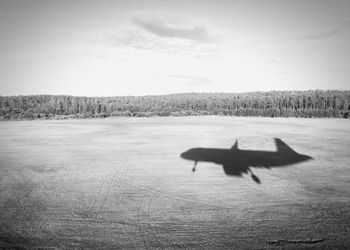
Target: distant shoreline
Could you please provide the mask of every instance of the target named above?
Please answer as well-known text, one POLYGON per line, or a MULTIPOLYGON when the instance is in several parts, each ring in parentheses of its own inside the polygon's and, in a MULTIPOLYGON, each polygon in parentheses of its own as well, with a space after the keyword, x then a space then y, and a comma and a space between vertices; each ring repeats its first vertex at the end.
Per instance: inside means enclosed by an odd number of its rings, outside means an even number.
POLYGON ((323 117, 348 118, 350 111, 350 90, 309 90, 307 91, 279 91, 236 93, 191 93, 151 96, 93 97, 83 97, 59 95, 4 96, 0 96, 0 120, 61 119, 80 119, 114 117, 142 117, 165 116, 193 116, 206 115, 268 117, 289 117, 318 118, 323 117))
POLYGON ((257 116, 238 116, 210 115, 195 115, 187 116, 185 115, 181 116, 177 115, 163 116, 156 115, 150 116, 115 116, 97 117, 99 116, 93 117, 78 117, 64 116, 60 115, 58 116, 53 117, 37 118, 24 118, 16 119, 6 118, 0 117, 0 122, 15 121, 48 121, 71 120, 99 120, 110 119, 129 119, 136 118, 134 119, 143 118, 147 119, 158 118, 168 118, 172 117, 172 118, 195 117, 216 117, 239 118, 267 118, 276 119, 280 118, 285 119, 345 119, 347 118, 339 117, 287 117, 283 117, 279 116, 279 117, 257 116))

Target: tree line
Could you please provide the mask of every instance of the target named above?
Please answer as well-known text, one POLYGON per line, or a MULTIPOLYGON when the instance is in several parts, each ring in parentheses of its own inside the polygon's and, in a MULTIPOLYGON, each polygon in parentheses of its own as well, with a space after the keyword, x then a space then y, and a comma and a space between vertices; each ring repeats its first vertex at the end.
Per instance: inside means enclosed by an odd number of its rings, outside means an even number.
POLYGON ((0 96, 0 119, 55 119, 78 118, 86 118, 116 116, 134 116, 139 117, 162 116, 220 115, 233 116, 255 116, 278 117, 341 117, 348 118, 350 110, 350 90, 310 90, 308 91, 280 91, 258 92, 236 93, 190 93, 163 95, 137 96, 103 97, 82 97, 62 95, 39 95, 17 96, 0 96))

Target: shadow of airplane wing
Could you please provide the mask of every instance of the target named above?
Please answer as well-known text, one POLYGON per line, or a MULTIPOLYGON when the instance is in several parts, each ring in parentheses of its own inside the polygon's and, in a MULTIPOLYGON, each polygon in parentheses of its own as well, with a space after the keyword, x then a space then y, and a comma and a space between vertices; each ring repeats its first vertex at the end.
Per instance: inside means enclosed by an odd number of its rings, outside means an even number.
POLYGON ((249 172, 251 176, 254 181, 255 182, 259 184, 261 183, 260 179, 255 175, 249 167, 248 165, 238 164, 229 164, 231 165, 226 164, 224 166, 223 164, 224 171, 226 175, 235 176, 242 176, 243 173, 248 174, 249 172))
POLYGON ((225 174, 227 175, 242 176, 243 173, 248 173, 249 166, 248 165, 240 164, 224 164, 223 167, 225 174))

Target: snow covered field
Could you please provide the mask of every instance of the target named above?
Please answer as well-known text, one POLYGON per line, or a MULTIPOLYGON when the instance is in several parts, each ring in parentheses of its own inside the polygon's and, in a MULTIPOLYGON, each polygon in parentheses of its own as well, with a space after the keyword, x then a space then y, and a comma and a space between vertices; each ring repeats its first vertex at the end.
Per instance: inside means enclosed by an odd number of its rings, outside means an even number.
POLYGON ((39 121, 9 121, 0 123, 0 247, 49 248, 161 248, 228 249, 241 248, 256 249, 269 248, 305 248, 350 247, 349 233, 350 219, 350 120, 335 119, 257 118, 203 116, 199 117, 114 118, 87 120, 39 121), (262 183, 257 185, 247 174, 240 177, 224 175, 223 166, 211 163, 198 163, 196 172, 192 173, 193 162, 181 158, 180 154, 193 147, 231 148, 237 138, 240 149, 276 151, 274 138, 280 138, 298 153, 311 156, 313 160, 278 168, 251 168, 262 183))

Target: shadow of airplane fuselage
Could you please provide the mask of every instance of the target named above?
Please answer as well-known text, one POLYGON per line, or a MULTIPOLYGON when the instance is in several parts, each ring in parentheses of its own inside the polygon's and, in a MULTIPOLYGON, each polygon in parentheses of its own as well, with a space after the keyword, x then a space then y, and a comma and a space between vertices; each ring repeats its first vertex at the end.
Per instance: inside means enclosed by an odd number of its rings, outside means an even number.
POLYGON ((280 139, 275 137, 275 142, 277 149, 275 152, 265 151, 239 150, 237 140, 231 149, 207 148, 192 148, 181 154, 182 158, 195 161, 194 172, 198 161, 199 162, 211 162, 222 165, 224 170, 225 174, 235 176, 242 176, 243 173, 248 174, 249 172, 255 182, 260 183, 260 181, 257 176, 252 173, 250 167, 263 168, 281 167, 301 162, 312 159, 310 156, 297 153, 280 139))

